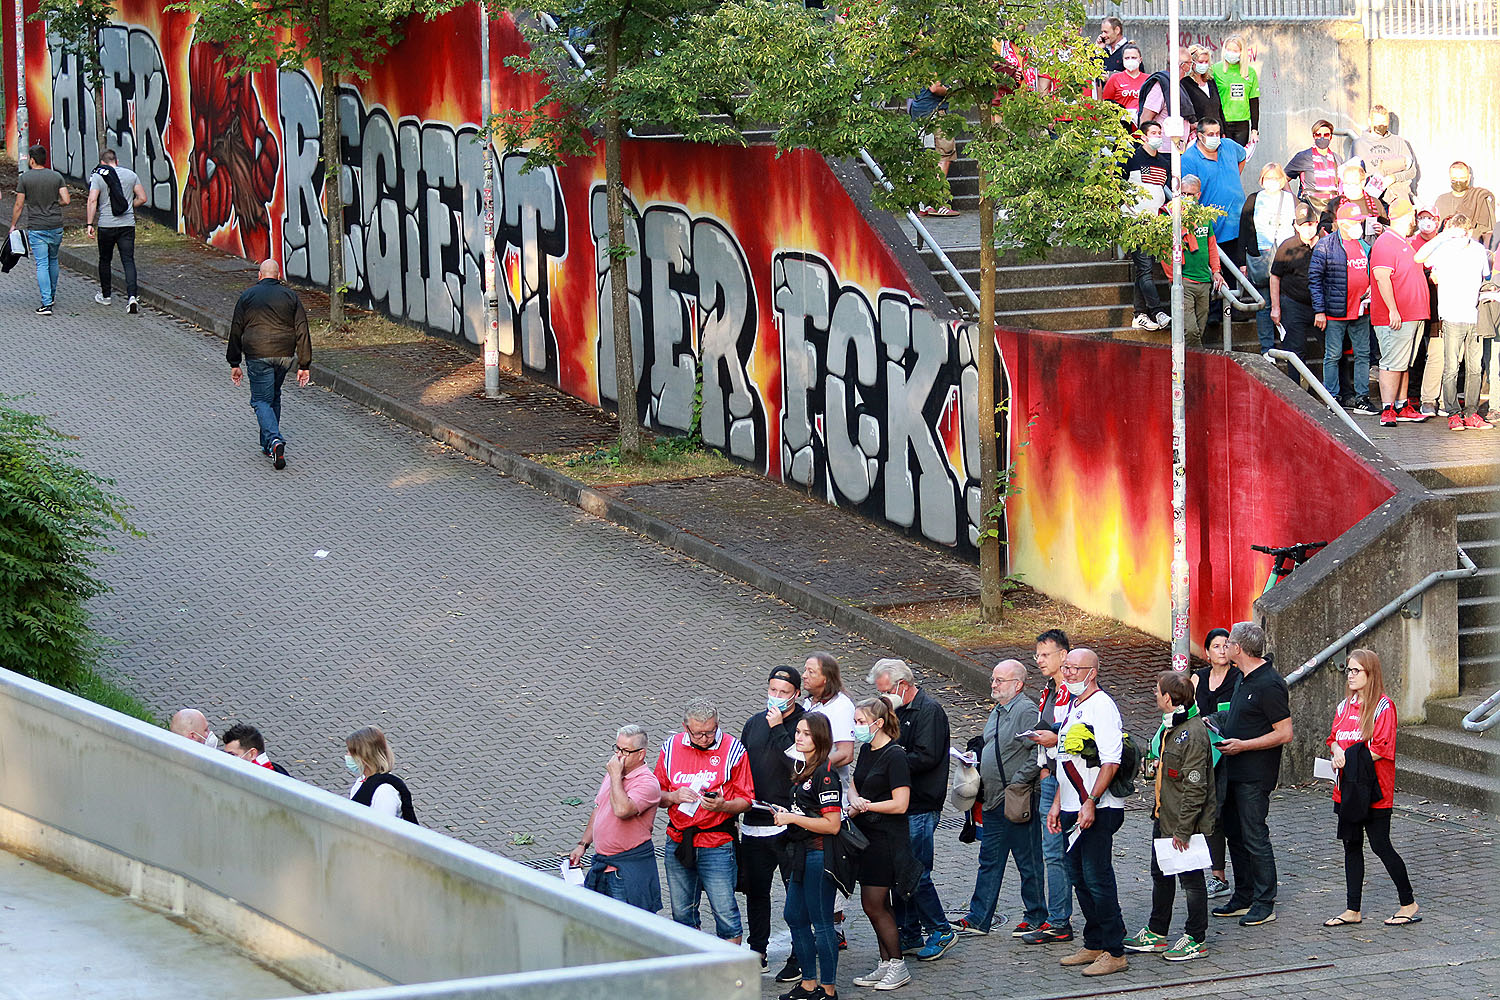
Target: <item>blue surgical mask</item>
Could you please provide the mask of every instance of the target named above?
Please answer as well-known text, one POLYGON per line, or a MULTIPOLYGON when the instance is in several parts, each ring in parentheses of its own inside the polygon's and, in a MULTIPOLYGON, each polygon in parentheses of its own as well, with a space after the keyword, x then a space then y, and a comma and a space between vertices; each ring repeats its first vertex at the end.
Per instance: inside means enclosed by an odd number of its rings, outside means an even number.
POLYGON ((1220 146, 1223 137, 1217 136, 1203 136, 1203 144, 1206 149, 1210 151, 1216 151, 1220 146))
POLYGON ((856 723, 853 727, 853 737, 856 742, 863 744, 867 744, 872 742, 874 733, 873 728, 869 725, 856 723))
POLYGON ((767 706, 769 711, 780 713, 785 713, 792 703, 792 699, 788 698, 781 698, 767 695, 767 706))
POLYGON ((1154 151, 1160 151, 1165 144, 1165 140, 1163 136, 1151 136, 1146 138, 1145 143, 1148 148, 1154 151))
POLYGON ((1207 74, 1211 68, 1209 62, 1196 62, 1193 66, 1194 72, 1200 75, 1207 74))
POLYGON ((363 770, 361 762, 350 754, 346 754, 343 759, 343 763, 347 770, 356 775, 361 774, 363 770))
POLYGON ((1241 53, 1236 50, 1226 50, 1223 54, 1224 61, 1228 64, 1232 65, 1239 64, 1241 57, 1241 53))

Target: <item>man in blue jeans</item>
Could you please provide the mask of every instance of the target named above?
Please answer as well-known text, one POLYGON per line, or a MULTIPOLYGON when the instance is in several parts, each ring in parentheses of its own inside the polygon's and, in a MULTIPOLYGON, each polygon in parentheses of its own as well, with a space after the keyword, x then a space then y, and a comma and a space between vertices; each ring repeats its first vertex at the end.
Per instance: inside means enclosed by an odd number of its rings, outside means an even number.
POLYGON ((63 226, 62 207, 70 203, 70 194, 61 174, 47 166, 48 154, 45 146, 35 145, 28 150, 28 168, 18 179, 11 221, 12 230, 19 228, 24 210, 29 249, 34 261, 41 304, 35 311, 39 315, 51 315, 59 278, 58 254, 60 247, 63 226))
MULTIPOLYGON (((1040 707, 1040 720, 1036 741, 1040 773, 1038 814, 1045 817, 1056 798, 1058 786, 1056 775, 1057 723, 1071 701, 1067 687, 1062 681, 1061 671, 1071 646, 1066 633, 1059 629, 1051 629, 1040 634, 1036 639, 1034 659, 1046 682, 1040 707)), ((1050 833, 1043 822, 1041 833, 1043 858, 1046 871, 1048 905, 1046 922, 1021 935, 1021 942, 1030 945, 1072 941, 1075 936, 1071 926, 1072 906, 1072 883, 1066 859, 1067 833, 1050 833)))
POLYGON ((1363 205, 1347 200, 1335 211, 1336 230, 1320 239, 1313 249, 1309 263, 1308 286, 1314 313, 1313 326, 1324 332, 1325 345, 1322 379, 1324 388, 1347 408, 1373 414, 1380 411, 1369 399, 1371 351, 1369 244, 1363 239, 1364 224, 1368 216, 1363 205), (1354 356, 1354 384, 1341 393, 1339 367, 1346 337, 1351 344, 1354 356))
POLYGON ((243 374, 248 374, 251 388, 251 405, 258 419, 261 452, 272 459, 274 468, 280 470, 286 467, 286 443, 280 425, 282 384, 295 363, 298 370, 298 385, 306 387, 310 381, 311 344, 307 316, 298 294, 280 281, 280 266, 275 260, 266 260, 260 265, 258 282, 241 295, 235 307, 226 354, 233 384, 239 387, 243 374))

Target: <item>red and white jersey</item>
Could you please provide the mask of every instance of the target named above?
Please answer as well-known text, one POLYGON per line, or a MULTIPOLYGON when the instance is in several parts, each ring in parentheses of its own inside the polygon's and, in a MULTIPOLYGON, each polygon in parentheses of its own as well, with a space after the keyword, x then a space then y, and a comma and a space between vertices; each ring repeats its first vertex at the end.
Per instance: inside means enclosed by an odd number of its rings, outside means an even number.
MULTIPOLYGON (((686 733, 675 734, 664 744, 655 769, 655 774, 663 792, 689 787, 701 794, 707 791, 718 791, 724 799, 754 799, 754 785, 746 752, 739 740, 721 730, 712 746, 706 751, 693 746, 686 733)), ((722 824, 732 817, 695 804, 672 804, 668 810, 668 838, 678 843, 682 836, 673 829, 711 828, 722 824)), ((718 847, 731 842, 733 838, 728 832, 701 835, 696 842, 699 847, 718 847)))
MULTIPOLYGON (((1383 696, 1377 706, 1372 724, 1372 733, 1368 743, 1371 754, 1376 755, 1375 770, 1381 793, 1380 801, 1371 803, 1371 808, 1389 808, 1393 806, 1395 766, 1394 760, 1397 726, 1396 710, 1388 697, 1383 696)), ((1360 704, 1354 697, 1348 697, 1339 704, 1328 741, 1329 746, 1337 745, 1344 750, 1364 740, 1360 723, 1360 704)), ((1334 782, 1333 801, 1340 802, 1340 787, 1334 782)))

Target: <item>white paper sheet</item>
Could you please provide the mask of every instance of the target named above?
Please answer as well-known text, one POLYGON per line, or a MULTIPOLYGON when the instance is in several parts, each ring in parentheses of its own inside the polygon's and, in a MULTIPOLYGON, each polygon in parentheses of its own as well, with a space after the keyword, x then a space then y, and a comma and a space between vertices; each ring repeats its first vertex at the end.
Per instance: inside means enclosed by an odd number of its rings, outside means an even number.
POLYGON ((1177 851, 1171 838, 1159 838, 1153 840, 1156 861, 1158 866, 1164 875, 1174 875, 1184 872, 1211 868, 1212 864, 1211 856, 1205 836, 1201 834, 1195 834, 1190 838, 1188 849, 1184 851, 1177 851))
POLYGON ((950 747, 950 756, 962 763, 969 766, 977 766, 977 758, 974 754, 961 751, 955 748, 950 747))
POLYGON ((572 886, 582 886, 585 878, 585 868, 572 866, 567 858, 563 858, 560 863, 559 874, 565 883, 572 886))
POLYGON ((1337 781, 1337 772, 1332 765, 1331 760, 1320 758, 1315 758, 1314 767, 1314 775, 1315 779, 1321 779, 1337 781))
POLYGON ((1075 824, 1068 836, 1067 845, 1066 850, 1072 850, 1083 833, 1083 828, 1075 824))

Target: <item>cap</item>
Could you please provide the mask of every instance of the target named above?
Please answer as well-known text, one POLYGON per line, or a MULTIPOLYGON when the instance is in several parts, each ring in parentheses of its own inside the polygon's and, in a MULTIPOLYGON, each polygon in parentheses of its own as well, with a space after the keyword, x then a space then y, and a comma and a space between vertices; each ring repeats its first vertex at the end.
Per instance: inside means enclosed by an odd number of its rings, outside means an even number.
POLYGON ((1227 639, 1230 635, 1229 631, 1221 627, 1210 630, 1206 635, 1203 643, 1205 650, 1212 644, 1215 639, 1222 636, 1227 639))
POLYGON ((773 668, 767 680, 783 680, 793 685, 797 690, 801 691, 801 672, 790 666, 780 665, 773 668))
POLYGON ((1306 202, 1299 201, 1294 210, 1294 224, 1315 223, 1319 221, 1319 213, 1313 206, 1306 202))
POLYGON ((1405 198, 1398 198, 1389 203, 1388 208, 1388 217, 1392 219, 1414 214, 1415 210, 1411 202, 1405 198))
POLYGON ((1434 218, 1441 219, 1440 213, 1431 205, 1423 205, 1418 208, 1417 212, 1417 216, 1428 215, 1434 218))
POLYGON ((1368 217, 1365 207, 1361 202, 1345 201, 1337 208, 1335 216, 1337 221, 1365 221, 1368 217))

